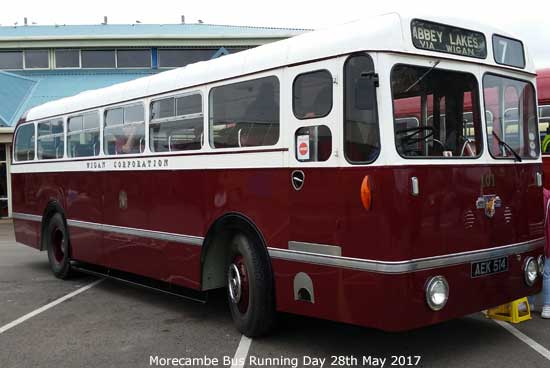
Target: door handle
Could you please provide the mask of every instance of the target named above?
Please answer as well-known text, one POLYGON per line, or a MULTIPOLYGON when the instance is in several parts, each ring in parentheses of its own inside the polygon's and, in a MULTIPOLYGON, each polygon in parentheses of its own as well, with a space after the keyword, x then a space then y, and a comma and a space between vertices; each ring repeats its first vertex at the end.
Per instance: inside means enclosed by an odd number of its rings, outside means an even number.
POLYGON ((291 174, 291 183, 293 187, 296 191, 300 191, 302 188, 305 182, 305 175, 303 171, 299 170, 294 170, 291 174))

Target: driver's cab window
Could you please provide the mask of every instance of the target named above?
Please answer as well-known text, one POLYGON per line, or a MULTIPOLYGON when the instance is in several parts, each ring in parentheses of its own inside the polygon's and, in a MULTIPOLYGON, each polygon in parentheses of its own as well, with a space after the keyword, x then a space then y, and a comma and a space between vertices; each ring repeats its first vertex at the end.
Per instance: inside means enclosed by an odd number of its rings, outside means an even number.
POLYGON ((478 157, 481 151, 481 121, 479 111, 478 85, 474 76, 469 74, 439 69, 404 65, 398 65, 393 68, 391 76, 393 102, 394 108, 394 124, 395 142, 398 153, 403 157, 412 158, 430 157, 435 158, 478 157))

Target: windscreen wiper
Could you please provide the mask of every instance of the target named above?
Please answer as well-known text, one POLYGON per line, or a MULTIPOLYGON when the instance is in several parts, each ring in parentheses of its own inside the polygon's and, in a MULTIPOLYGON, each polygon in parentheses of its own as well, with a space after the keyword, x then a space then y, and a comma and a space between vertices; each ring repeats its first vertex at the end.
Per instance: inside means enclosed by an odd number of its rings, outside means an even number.
POLYGON ((440 62, 440 60, 437 60, 431 68, 429 69, 420 77, 403 92, 406 93, 408 92, 424 79, 425 77, 435 69, 440 62))
POLYGON ((494 130, 493 130, 492 134, 497 140, 499 144, 499 146, 502 146, 506 148, 514 155, 518 162, 522 162, 522 160, 520 156, 510 145, 505 142, 496 134, 494 130))

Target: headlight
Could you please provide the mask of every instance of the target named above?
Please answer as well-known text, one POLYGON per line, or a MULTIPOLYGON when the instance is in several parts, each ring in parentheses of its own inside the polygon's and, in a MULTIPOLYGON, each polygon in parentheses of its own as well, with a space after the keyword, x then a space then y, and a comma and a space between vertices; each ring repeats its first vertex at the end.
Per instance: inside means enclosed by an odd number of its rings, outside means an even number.
POLYGON ((544 271, 544 264, 545 260, 543 255, 539 255, 539 256, 537 259, 537 263, 539 276, 543 277, 542 276, 544 271))
POLYGON ((524 265, 524 276, 525 282, 528 286, 532 286, 535 282, 537 278, 538 274, 537 264, 534 258, 533 257, 529 257, 525 260, 524 265))
POLYGON ((446 280, 443 276, 434 276, 427 281, 426 288, 426 300, 428 305, 432 310, 437 311, 442 309, 445 305, 448 299, 449 292, 449 288, 448 284, 446 280))

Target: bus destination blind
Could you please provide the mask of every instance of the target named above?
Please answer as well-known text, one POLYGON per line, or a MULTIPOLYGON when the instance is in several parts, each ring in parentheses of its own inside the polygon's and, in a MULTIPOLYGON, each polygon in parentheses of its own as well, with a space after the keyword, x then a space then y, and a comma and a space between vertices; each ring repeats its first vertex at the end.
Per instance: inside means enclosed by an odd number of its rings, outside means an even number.
POLYGON ((486 41, 483 33, 421 20, 415 19, 411 21, 411 29, 413 45, 417 48, 427 50, 452 54, 476 58, 485 59, 487 55, 486 41))
POLYGON ((525 64, 524 50, 523 45, 521 41, 506 37, 497 35, 493 35, 493 52, 496 63, 515 67, 524 68, 525 64))

